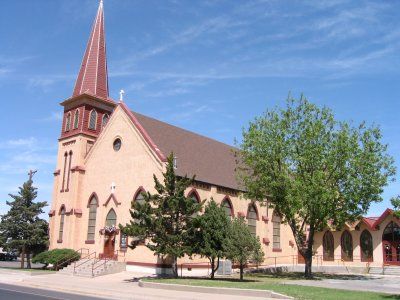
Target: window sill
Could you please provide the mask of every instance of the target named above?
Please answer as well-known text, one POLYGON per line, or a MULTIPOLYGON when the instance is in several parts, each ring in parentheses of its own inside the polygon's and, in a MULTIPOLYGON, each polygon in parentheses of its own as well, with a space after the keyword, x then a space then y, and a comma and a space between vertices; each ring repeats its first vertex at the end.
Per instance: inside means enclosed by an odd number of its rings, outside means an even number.
POLYGON ((282 252, 282 249, 280 248, 274 248, 273 247, 272 252, 282 252))
POLYGON ((85 244, 95 244, 95 241, 93 240, 87 240, 86 239, 85 244))
POLYGON ((64 241, 62 240, 57 240, 57 243, 62 243, 64 241))

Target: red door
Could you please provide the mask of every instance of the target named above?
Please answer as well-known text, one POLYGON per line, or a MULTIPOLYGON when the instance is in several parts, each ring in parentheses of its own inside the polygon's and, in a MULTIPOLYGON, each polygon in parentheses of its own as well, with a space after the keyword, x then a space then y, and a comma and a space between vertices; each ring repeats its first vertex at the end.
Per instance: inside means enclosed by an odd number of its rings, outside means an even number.
POLYGON ((109 235, 105 237, 105 241, 104 245, 103 256, 105 258, 112 258, 114 257, 115 247, 115 235, 109 235))
POLYGON ((384 262, 387 264, 396 265, 400 265, 400 243, 396 242, 383 241, 383 248, 384 262))

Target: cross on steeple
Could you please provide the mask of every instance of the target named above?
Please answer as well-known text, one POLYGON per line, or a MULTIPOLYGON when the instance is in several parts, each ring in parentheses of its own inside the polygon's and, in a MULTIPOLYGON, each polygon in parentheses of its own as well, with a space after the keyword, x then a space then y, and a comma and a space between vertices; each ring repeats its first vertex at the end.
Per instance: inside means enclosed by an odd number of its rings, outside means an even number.
POLYGON ((33 177, 37 172, 37 170, 31 170, 28 172, 29 180, 31 181, 33 177))

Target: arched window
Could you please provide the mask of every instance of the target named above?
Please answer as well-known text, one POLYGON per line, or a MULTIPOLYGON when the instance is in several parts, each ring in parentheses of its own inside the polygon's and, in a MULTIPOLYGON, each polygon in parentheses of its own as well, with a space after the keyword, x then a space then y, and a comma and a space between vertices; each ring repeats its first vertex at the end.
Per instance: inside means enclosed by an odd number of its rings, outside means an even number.
POLYGON ((332 233, 330 232, 332 231, 326 231, 323 237, 323 260, 326 261, 333 261, 334 259, 334 238, 332 233))
POLYGON ((281 234, 280 232, 281 222, 281 218, 279 214, 278 214, 275 210, 272 217, 273 231, 273 249, 281 249, 280 238, 281 234))
POLYGON ((87 240, 89 241, 93 241, 95 238, 96 217, 97 213, 98 201, 96 197, 96 196, 93 195, 90 200, 89 203, 89 214, 88 225, 87 240))
POLYGON ((97 112, 94 110, 93 109, 90 113, 89 124, 89 129, 95 130, 96 128, 97 116, 97 112))
MULTIPOLYGON (((195 203, 200 203, 201 201, 197 192, 194 189, 189 193, 188 198, 189 198, 195 203)), ((198 215, 198 212, 196 212, 192 214, 192 217, 194 217, 198 215)))
POLYGON ((353 259, 353 246, 352 237, 350 233, 347 230, 343 232, 341 238, 341 256, 342 260, 347 261, 352 261, 353 259))
POLYGON ((398 225, 392 221, 385 227, 382 238, 382 240, 390 242, 400 242, 400 229, 399 225, 398 225))
POLYGON ((226 198, 222 201, 221 206, 224 209, 226 216, 230 218, 234 216, 233 212, 233 208, 230 200, 228 199, 230 198, 226 198))
POLYGON ((102 120, 102 127, 103 127, 107 124, 109 119, 109 115, 108 114, 104 114, 102 120))
POLYGON ((58 239, 61 243, 63 239, 64 222, 65 214, 65 208, 63 205, 60 211, 60 220, 59 231, 59 235, 58 239))
POLYGON ((77 129, 79 124, 79 109, 76 109, 74 116, 74 129, 77 129))
POLYGON ((117 216, 114 210, 115 209, 111 209, 108 213, 106 217, 106 225, 107 227, 116 226, 116 222, 117 216))
POLYGON ((143 188, 140 187, 137 191, 135 195, 133 201, 134 199, 134 203, 144 204, 144 201, 145 203, 144 197, 142 193, 145 192, 143 188))
POLYGON ((372 262, 373 260, 373 245, 372 236, 368 230, 365 230, 361 233, 360 238, 361 257, 361 261, 364 262, 372 262))
POLYGON ((71 128, 71 112, 68 112, 67 117, 66 115, 66 120, 65 131, 69 131, 71 128))
POLYGON ((247 217, 248 227, 251 233, 251 234, 256 235, 257 223, 257 210, 254 204, 250 204, 248 208, 247 217))

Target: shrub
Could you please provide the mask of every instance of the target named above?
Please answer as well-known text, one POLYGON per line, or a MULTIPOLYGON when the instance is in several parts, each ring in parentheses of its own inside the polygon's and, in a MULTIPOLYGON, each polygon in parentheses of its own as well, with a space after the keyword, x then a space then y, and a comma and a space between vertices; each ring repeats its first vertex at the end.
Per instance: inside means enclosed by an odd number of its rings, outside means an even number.
POLYGON ((53 249, 53 250, 42 252, 36 255, 32 260, 33 263, 41 263, 45 265, 44 268, 45 268, 50 264, 51 264, 56 268, 58 269, 67 265, 72 262, 76 261, 80 259, 80 254, 74 250, 72 249, 53 249))

